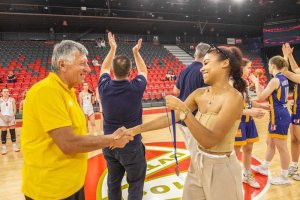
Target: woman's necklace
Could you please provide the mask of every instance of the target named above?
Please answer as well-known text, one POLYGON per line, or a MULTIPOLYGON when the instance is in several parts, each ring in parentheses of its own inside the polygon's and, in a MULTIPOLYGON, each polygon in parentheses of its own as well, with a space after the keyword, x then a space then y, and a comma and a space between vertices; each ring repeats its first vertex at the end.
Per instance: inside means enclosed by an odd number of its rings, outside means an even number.
POLYGON ((214 95, 211 95, 210 99, 208 100, 208 104, 211 105, 214 99, 214 95))
POLYGON ((216 94, 212 95, 214 94, 211 94, 209 100, 208 101, 208 105, 211 105, 213 103, 214 99, 214 98, 217 93, 216 94))

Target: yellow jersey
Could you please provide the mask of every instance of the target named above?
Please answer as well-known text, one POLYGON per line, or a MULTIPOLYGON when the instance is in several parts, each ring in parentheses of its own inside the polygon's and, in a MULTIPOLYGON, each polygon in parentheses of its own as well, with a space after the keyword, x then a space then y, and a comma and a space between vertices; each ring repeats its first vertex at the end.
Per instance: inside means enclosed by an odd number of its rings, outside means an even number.
POLYGON ((49 135, 48 132, 54 129, 71 126, 74 134, 82 135, 86 135, 86 126, 85 117, 77 101, 74 88, 69 89, 56 74, 50 73, 48 77, 37 83, 28 91, 26 98, 26 103, 23 110, 23 125, 21 131, 21 145, 24 158, 24 164, 22 173, 23 177, 22 191, 27 196, 36 200, 43 199, 64 199, 79 191, 84 184, 87 167, 87 153, 80 153, 69 155, 64 154, 49 135))

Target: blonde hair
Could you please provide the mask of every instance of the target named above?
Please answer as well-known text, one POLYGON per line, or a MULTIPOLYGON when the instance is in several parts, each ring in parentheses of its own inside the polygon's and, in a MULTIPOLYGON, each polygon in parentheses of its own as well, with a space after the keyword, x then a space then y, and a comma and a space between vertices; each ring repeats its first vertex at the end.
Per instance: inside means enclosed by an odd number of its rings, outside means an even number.
POLYGON ((274 64, 278 70, 280 70, 284 68, 287 68, 288 66, 288 62, 281 56, 276 56, 272 57, 269 61, 269 64, 274 64))

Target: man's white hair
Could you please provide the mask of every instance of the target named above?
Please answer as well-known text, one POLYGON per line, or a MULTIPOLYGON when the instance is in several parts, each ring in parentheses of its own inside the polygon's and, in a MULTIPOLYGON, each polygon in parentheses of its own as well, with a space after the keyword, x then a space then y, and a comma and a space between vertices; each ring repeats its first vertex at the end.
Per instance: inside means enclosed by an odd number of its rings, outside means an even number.
POLYGON ((72 63, 74 60, 76 51, 77 51, 82 55, 88 56, 88 52, 86 48, 81 44, 77 42, 70 40, 63 40, 63 41, 55 45, 54 48, 52 56, 52 61, 51 68, 54 73, 60 72, 59 71, 58 61, 62 59, 72 63))

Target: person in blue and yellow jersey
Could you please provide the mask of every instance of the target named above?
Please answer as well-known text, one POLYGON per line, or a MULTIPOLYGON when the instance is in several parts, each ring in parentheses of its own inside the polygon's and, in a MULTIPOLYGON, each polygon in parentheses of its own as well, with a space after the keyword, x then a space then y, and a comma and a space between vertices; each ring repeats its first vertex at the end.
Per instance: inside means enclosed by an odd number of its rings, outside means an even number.
MULTIPOLYGON (((252 187, 256 188, 260 188, 259 183, 255 180, 253 175, 250 171, 251 161, 251 156, 253 147, 253 143, 259 141, 259 138, 255 123, 253 118, 262 118, 265 113, 263 109, 269 109, 269 104, 258 103, 255 101, 251 101, 249 93, 249 89, 247 86, 247 90, 244 94, 244 106, 243 113, 239 127, 238 131, 235 138, 235 151, 238 156, 242 147, 242 153, 243 151, 242 157, 244 170, 243 171, 243 182, 250 185, 252 187)), ((249 77, 251 66, 251 61, 247 59, 243 58, 242 66, 243 72, 243 78, 249 86, 247 79, 249 77)))
POLYGON ((277 149, 280 155, 281 167, 281 171, 280 176, 271 179, 269 183, 276 185, 290 184, 291 183, 288 177, 288 170, 290 159, 288 150, 287 145, 287 138, 288 130, 291 120, 290 115, 287 108, 287 104, 289 89, 289 84, 288 79, 281 73, 288 67, 288 63, 283 57, 279 56, 273 56, 269 61, 269 72, 273 77, 268 84, 266 88, 262 88, 259 83, 259 79, 252 75, 250 77, 253 82, 254 82, 258 100, 263 100, 268 99, 270 104, 270 120, 268 128, 267 149, 265 156, 265 159, 261 165, 257 166, 251 166, 252 169, 263 175, 268 175, 268 169, 269 165, 275 154, 275 150, 277 149))
POLYGON ((292 122, 290 129, 291 139, 291 155, 292 161, 289 168, 289 176, 293 177, 294 180, 300 181, 300 174, 296 171, 298 171, 298 163, 300 151, 300 84, 300 69, 295 60, 293 54, 293 50, 288 43, 287 43, 282 46, 283 56, 290 62, 291 68, 293 72, 288 71, 288 70, 283 72, 284 75, 290 80, 296 83, 294 89, 293 99, 292 114, 291 116, 292 122))

